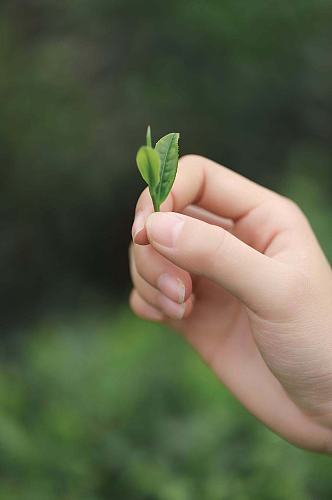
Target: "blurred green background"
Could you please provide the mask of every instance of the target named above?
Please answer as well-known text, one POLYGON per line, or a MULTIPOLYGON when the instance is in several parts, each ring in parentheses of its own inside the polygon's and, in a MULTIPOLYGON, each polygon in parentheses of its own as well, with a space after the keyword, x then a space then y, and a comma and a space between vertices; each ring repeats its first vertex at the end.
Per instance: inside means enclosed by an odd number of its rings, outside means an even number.
POLYGON ((13 0, 0 2, 0 290, 1 354, 0 385, 0 500, 120 500, 248 500, 327 500, 332 498, 331 459, 295 449, 258 424, 221 386, 179 337, 159 326, 150 325, 132 317, 126 303, 130 287, 127 265, 127 250, 135 202, 143 186, 134 163, 135 152, 144 139, 146 125, 150 122, 156 137, 175 129, 181 131, 181 153, 201 153, 295 199, 307 214, 327 254, 332 259, 331 217, 332 213, 332 2, 328 0, 294 0, 288 3, 269 0, 171 0, 166 1, 137 0, 13 0))

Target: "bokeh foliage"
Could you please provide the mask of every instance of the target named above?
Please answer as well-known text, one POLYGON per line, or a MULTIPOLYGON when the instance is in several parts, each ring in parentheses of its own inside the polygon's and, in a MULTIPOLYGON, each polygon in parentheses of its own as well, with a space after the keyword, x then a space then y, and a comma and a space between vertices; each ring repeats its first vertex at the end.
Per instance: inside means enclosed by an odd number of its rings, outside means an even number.
POLYGON ((282 180, 293 168, 293 157, 306 159, 307 151, 314 152, 305 164, 310 176, 320 175, 331 191, 332 79, 331 46, 332 5, 330 0, 295 0, 286 4, 274 1, 188 0, 149 1, 137 0, 73 0, 68 2, 53 0, 11 0, 0 4, 0 131, 1 297, 2 317, 34 310, 44 303, 80 301, 80 290, 93 287, 123 297, 128 287, 125 250, 136 198, 143 186, 135 169, 134 159, 137 148, 142 143, 147 123, 151 123, 157 138, 175 128, 181 132, 181 151, 204 154, 276 189, 280 189, 282 180))
POLYGON ((124 310, 103 319, 87 316, 71 322, 58 320, 39 324, 32 335, 21 342, 21 362, 4 360, 0 380, 0 466, 1 470, 0 497, 7 500, 51 500, 61 498, 76 500, 128 499, 133 500, 253 500, 330 500, 332 490, 331 459, 310 454, 296 449, 265 429, 232 398, 180 338, 158 326, 149 325, 130 317, 124 310))
POLYGON ((0 499, 13 500, 98 500, 127 498, 131 500, 252 500, 327 500, 332 497, 331 460, 294 449, 258 424, 222 387, 181 340, 165 330, 133 319, 122 303, 128 292, 127 250, 131 220, 136 199, 142 187, 134 162, 137 147, 143 143, 146 124, 151 123, 156 137, 175 129, 181 132, 181 150, 210 157, 297 200, 307 214, 327 254, 332 259, 331 217, 332 213, 332 57, 332 2, 328 0, 295 0, 291 2, 232 0, 93 0, 8 0, 0 3, 0 312, 2 340, 0 380, 0 499), (113 302, 110 316, 107 304, 113 302))

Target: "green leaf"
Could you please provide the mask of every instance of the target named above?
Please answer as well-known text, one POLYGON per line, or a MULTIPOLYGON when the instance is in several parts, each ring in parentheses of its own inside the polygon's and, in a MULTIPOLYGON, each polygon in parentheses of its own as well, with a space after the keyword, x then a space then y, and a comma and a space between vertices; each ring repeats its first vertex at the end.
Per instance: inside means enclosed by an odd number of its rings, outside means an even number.
POLYGON ((151 127, 149 126, 147 127, 146 140, 146 144, 147 146, 152 148, 152 144, 151 131, 151 127))
POLYGON ((152 191, 158 186, 160 179, 160 159, 159 155, 155 150, 148 146, 142 146, 138 151, 136 158, 137 165, 140 172, 143 178, 149 186, 152 191))
POLYGON ((179 150, 178 144, 179 138, 179 133, 170 133, 160 139, 155 146, 155 150, 159 153, 160 159, 160 181, 156 191, 156 195, 159 206, 167 197, 173 185, 177 173, 179 150))

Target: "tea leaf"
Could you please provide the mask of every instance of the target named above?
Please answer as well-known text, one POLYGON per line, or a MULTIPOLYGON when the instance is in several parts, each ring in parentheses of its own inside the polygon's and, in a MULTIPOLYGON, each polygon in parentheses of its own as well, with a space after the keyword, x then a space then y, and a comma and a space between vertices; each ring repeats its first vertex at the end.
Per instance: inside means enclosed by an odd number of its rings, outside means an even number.
POLYGON ((136 162, 139 170, 143 178, 150 187, 150 192, 154 190, 158 186, 160 179, 160 169, 161 163, 159 154, 155 150, 148 146, 142 146, 138 151, 136 158, 136 162))
POLYGON ((155 150, 159 153, 160 159, 160 181, 156 191, 156 195, 159 206, 167 197, 170 192, 176 176, 177 171, 179 150, 178 145, 179 137, 179 133, 170 133, 160 139, 155 146, 155 150))
POLYGON ((146 140, 146 144, 147 146, 152 148, 152 144, 151 131, 151 127, 149 126, 147 127, 146 140))
POLYGON ((167 197, 171 189, 175 179, 178 163, 178 147, 179 133, 172 133, 167 135, 160 139, 156 145, 155 149, 152 148, 151 128, 148 125, 146 135, 146 141, 147 145, 140 148, 137 154, 136 159, 137 165, 143 178, 148 185, 155 211, 160 211, 160 205, 167 197))

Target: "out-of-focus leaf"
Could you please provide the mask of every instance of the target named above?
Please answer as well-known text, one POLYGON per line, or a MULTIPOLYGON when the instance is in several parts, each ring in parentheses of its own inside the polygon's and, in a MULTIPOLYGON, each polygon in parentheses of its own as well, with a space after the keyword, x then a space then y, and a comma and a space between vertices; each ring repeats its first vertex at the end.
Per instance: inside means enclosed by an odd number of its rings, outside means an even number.
POLYGON ((143 178, 152 190, 156 188, 159 182, 160 178, 160 168, 161 164, 159 155, 155 150, 148 146, 142 146, 137 153, 136 160, 138 168, 143 178))

